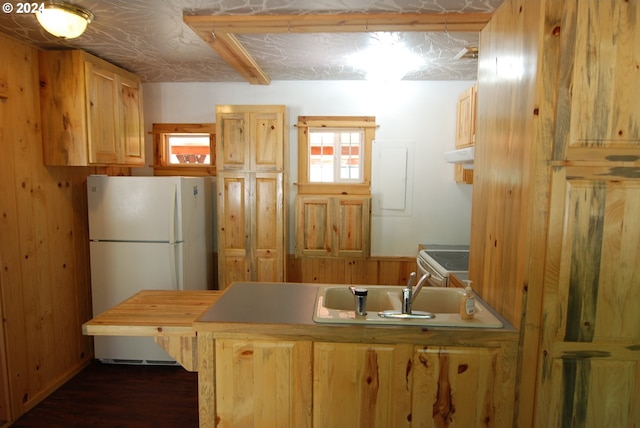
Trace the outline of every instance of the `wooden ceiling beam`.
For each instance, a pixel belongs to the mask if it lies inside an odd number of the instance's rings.
[[[196,27],[189,25],[196,33],[203,40],[219,54],[221,58],[237,71],[248,83],[266,85],[270,84],[270,79],[253,58],[240,43],[234,35],[230,33],[214,33],[206,26],[198,26]]]
[[[187,15],[183,17],[184,22],[206,42],[230,65],[251,84],[270,84],[270,79],[244,47],[240,43],[234,35],[239,34],[326,33],[409,32],[480,32],[489,21],[492,15],[484,13],[473,13],[421,14],[417,13],[399,14],[359,14],[271,15],[251,15],[247,16],[225,15]]]

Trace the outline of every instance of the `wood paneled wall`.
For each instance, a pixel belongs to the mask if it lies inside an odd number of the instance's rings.
[[[93,355],[91,338],[82,335],[81,324],[91,318],[90,280],[86,204],[86,176],[92,173],[128,174],[130,170],[83,168],[47,167],[43,165],[37,54],[37,49],[0,34],[0,80],[6,83],[6,94],[0,97],[0,262],[0,293],[4,341],[0,356],[2,374],[0,380],[7,379],[0,387],[0,400],[5,392],[9,400],[0,403],[0,419],[16,419],[87,364]]]
[[[476,135],[476,154],[474,174],[469,275],[477,292],[493,307],[516,327],[521,325],[522,303],[528,283],[530,226],[532,219],[529,190],[531,184],[533,145],[532,120],[534,113],[534,103],[537,51],[537,21],[539,6],[537,2],[509,1],[500,9],[481,33],[478,81]],[[535,233],[544,233],[543,229]]]
[[[343,284],[381,285],[406,285],[410,274],[417,270],[416,258],[377,258],[361,259],[296,257],[288,255],[286,276],[288,282]]]

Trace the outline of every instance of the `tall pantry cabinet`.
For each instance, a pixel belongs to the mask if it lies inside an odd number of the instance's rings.
[[[216,157],[218,197],[218,232],[219,288],[224,289],[235,281],[253,281],[280,282],[285,280],[286,246],[286,178],[287,152],[286,107],[264,105],[235,106],[216,106]]]

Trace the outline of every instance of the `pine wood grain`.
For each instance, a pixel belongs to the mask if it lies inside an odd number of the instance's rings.
[[[3,152],[0,162],[0,237],[0,273],[4,346],[0,347],[1,371],[6,374],[0,387],[0,419],[13,420],[35,405],[85,366],[93,354],[91,338],[81,335],[81,326],[91,315],[88,238],[86,211],[86,176],[93,173],[130,174],[128,168],[46,168],[43,160],[42,119],[40,108],[40,86],[38,76],[38,50],[4,35],[0,35],[0,53],[4,60],[0,65],[0,76],[5,76],[7,98],[0,100],[0,130]]]
[[[194,291],[190,290],[171,291],[167,290],[143,290],[121,303],[106,311],[83,324],[83,333],[87,335],[113,335],[160,336],[166,335],[195,336],[192,325],[199,316],[218,300],[222,292],[211,290]]]

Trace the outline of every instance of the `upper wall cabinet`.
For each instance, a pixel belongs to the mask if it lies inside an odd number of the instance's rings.
[[[456,135],[456,149],[466,148],[475,145],[476,125],[477,95],[477,85],[473,85],[468,89],[461,93],[458,99],[457,108]],[[456,183],[473,184],[473,169],[465,169],[459,164],[455,164],[455,179]]]
[[[255,106],[217,106],[217,133],[220,143],[217,149],[217,171],[239,170],[246,171],[281,171],[285,170],[284,129],[286,107],[282,106],[260,106],[258,111]]]
[[[477,86],[474,85],[459,95],[457,106],[457,116],[456,139],[456,148],[461,148],[468,147],[475,144],[476,98],[477,90]]]
[[[141,85],[138,77],[107,62],[78,50],[60,51],[39,51],[39,67],[44,161],[46,165],[72,166],[109,165],[142,166],[144,162],[144,134]]]

